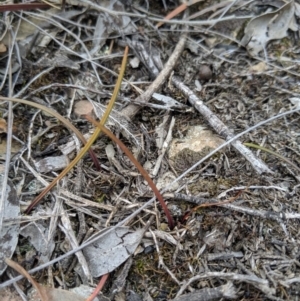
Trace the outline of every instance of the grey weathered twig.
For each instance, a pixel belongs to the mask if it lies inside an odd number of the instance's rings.
[[[212,288],[207,288],[196,290],[193,292],[180,296],[175,299],[172,300],[175,301],[194,301],[203,300],[207,301],[214,300],[219,300],[223,298],[233,299],[237,298],[237,289],[233,284],[232,282],[228,282],[227,284],[220,286]]]
[[[289,213],[270,211],[262,210],[258,210],[247,207],[243,207],[230,203],[217,205],[222,202],[221,201],[216,199],[205,199],[205,198],[189,196],[184,194],[177,193],[171,194],[173,193],[169,193],[164,195],[164,197],[172,197],[173,199],[182,200],[189,202],[194,203],[198,205],[210,203],[208,204],[216,204],[216,206],[224,207],[224,208],[236,211],[254,216],[266,219],[270,219],[275,221],[280,222],[283,220],[290,219],[299,219],[300,217],[300,213]],[[239,201],[238,199],[237,202]]]
[[[251,284],[263,292],[268,296],[271,296],[275,294],[275,290],[274,288],[270,288],[268,280],[260,278],[254,275],[246,275],[234,273],[212,272],[207,272],[193,277],[186,281],[177,294],[178,297],[190,284],[191,284],[196,281],[198,281],[202,279],[212,278],[219,279],[225,279],[233,281],[234,280]]]
[[[181,53],[183,51],[187,36],[186,34],[183,34],[179,40],[172,54],[164,67],[161,72],[157,75],[158,71],[157,66],[155,69],[155,64],[151,64],[152,68],[151,69],[157,76],[156,78],[144,93],[136,98],[136,101],[143,102],[148,102],[153,94],[153,93],[157,92],[168,78],[170,74],[173,70],[175,65],[178,60]],[[121,112],[122,115],[130,119],[137,114],[141,107],[133,104],[131,104],[124,108]],[[132,47],[134,45],[129,45]]]
[[[139,96],[136,100],[146,102],[150,99],[152,94],[158,90],[167,78],[174,67],[183,48],[186,40],[186,36],[183,36],[178,43],[173,53],[161,73],[158,74],[159,71],[157,65],[141,44],[135,41],[133,41],[130,45],[139,57],[146,65],[153,76],[157,76],[153,83],[149,87],[146,92]],[[172,83],[183,93],[188,97],[189,101],[205,118],[216,132],[228,141],[229,140],[234,137],[234,133],[197,97],[193,92],[176,77],[172,77]],[[246,147],[238,140],[236,140],[231,143],[250,163],[259,174],[265,173],[273,173],[270,169]],[[128,118],[132,118],[138,111],[140,107],[132,104],[123,109],[121,113]],[[138,55],[137,49],[141,52]]]
[[[198,111],[209,123],[213,129],[227,141],[231,139],[235,136],[233,132],[208,108],[194,93],[194,92],[185,85],[176,77],[172,77],[172,82],[183,94],[187,96],[189,101]],[[249,162],[256,171],[260,174],[265,173],[263,172],[269,173],[273,173],[265,164],[265,163],[258,158],[245,146],[238,140],[236,140],[231,143],[239,153],[243,155]]]

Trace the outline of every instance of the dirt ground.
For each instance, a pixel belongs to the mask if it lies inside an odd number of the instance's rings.
[[[157,28],[157,20],[180,5],[179,1],[130,1],[66,1],[64,9],[54,10],[48,15],[42,10],[2,13],[3,21],[6,25],[11,22],[14,32],[22,31],[13,42],[15,46],[9,56],[9,40],[5,34],[1,43],[8,48],[0,53],[2,87],[1,96],[25,99],[51,108],[69,120],[88,140],[96,128],[82,116],[88,114],[99,121],[111,97],[120,72],[125,45],[130,47],[122,85],[115,105],[106,125],[130,150],[148,173],[160,191],[196,163],[235,135],[255,127],[238,138],[240,145],[252,153],[249,158],[233,143],[225,146],[187,173],[162,193],[175,222],[175,228],[171,230],[161,204],[156,201],[125,222],[132,233],[147,226],[136,251],[124,263],[111,271],[98,300],[299,300],[300,290],[299,182],[300,158],[300,114],[295,111],[260,125],[269,118],[300,107],[299,86],[299,31],[287,28],[285,37],[275,38],[256,54],[242,42],[247,25],[254,16],[276,12],[280,16],[284,1],[199,1],[175,17],[178,22],[169,22]],[[12,146],[9,177],[16,189],[22,214],[17,243],[12,259],[29,271],[74,249],[96,233],[115,226],[152,198],[154,193],[141,174],[119,147],[102,133],[92,147],[102,167],[98,171],[88,153],[27,216],[24,211],[34,199],[75,157],[82,146],[76,136],[57,119],[46,112],[23,104],[13,102]],[[88,278],[74,254],[32,274],[38,283],[67,290],[83,284],[93,288],[99,283],[100,276]],[[169,58],[175,58],[170,73],[161,78],[155,92],[171,99],[146,98],[149,87],[167,67]],[[8,102],[1,100],[1,117],[8,122]],[[1,275],[1,284],[18,274],[9,269]],[[31,285],[24,279],[17,283],[26,296]],[[9,62],[12,67],[11,84],[4,71]],[[3,129],[0,142],[6,144],[9,130]],[[185,142],[184,148],[172,154],[171,149]],[[34,29],[25,27],[26,19],[35,24]],[[53,163],[57,157],[64,157],[64,163]],[[39,22],[32,14],[46,15]],[[5,149],[0,156],[4,171]],[[292,19],[298,24],[297,8]],[[74,234],[75,242],[70,242],[69,232]],[[189,133],[194,130],[193,139],[189,140]],[[85,258],[89,269],[91,259]]]

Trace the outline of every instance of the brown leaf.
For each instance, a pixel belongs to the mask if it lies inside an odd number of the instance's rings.
[[[7,133],[7,124],[5,119],[1,118],[0,119],[0,133]],[[0,44],[0,53],[1,51],[1,42]]]
[[[0,158],[1,160],[5,160],[7,146],[7,142],[6,139],[2,139],[2,141],[0,141]],[[12,141],[11,149],[11,151],[10,149],[12,155],[17,153],[21,148],[22,147],[20,143],[15,140]]]

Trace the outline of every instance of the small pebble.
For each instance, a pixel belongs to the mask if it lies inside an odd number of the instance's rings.
[[[201,65],[199,69],[199,73],[198,73],[200,81],[201,80],[210,80],[212,77],[212,72],[211,68],[207,65]]]

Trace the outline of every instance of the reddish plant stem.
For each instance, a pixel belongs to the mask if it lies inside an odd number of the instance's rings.
[[[104,274],[106,275],[103,275],[99,282],[97,286],[90,297],[89,297],[84,301],[92,301],[97,295],[101,290],[103,287],[105,283],[108,278],[109,274]]]
[[[133,163],[148,183],[151,188],[155,194],[156,198],[158,199],[166,215],[168,220],[169,228],[172,230],[174,227],[174,222],[169,210],[166,205],[164,201],[162,196],[158,190],[156,186],[146,171],[136,159],[126,146],[110,131],[105,127],[93,119],[89,116],[85,115],[85,118],[96,126],[100,128],[103,133],[105,134],[118,145]]]
[[[21,3],[17,4],[12,4],[0,5],[0,12],[9,11],[13,11],[30,10],[36,9],[49,8],[50,6],[50,5],[43,3]]]

